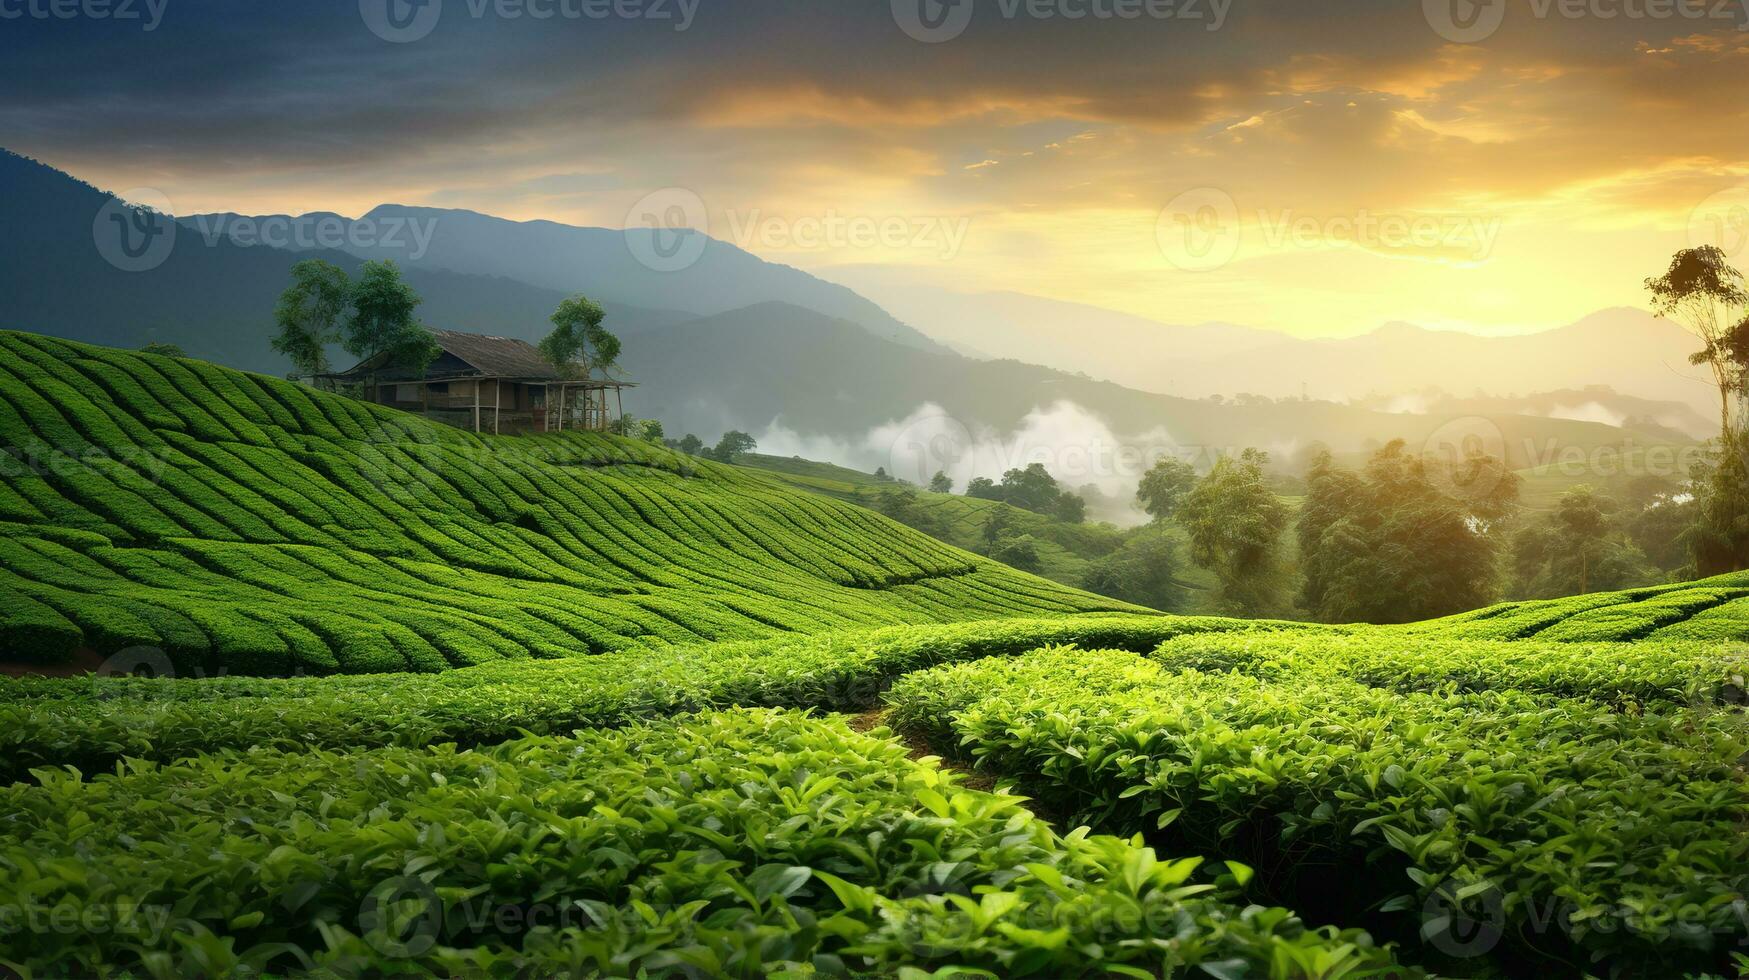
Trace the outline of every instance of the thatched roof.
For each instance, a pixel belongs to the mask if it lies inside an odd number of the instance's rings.
[[[346,371],[324,376],[335,380],[353,382],[374,378],[379,383],[422,380],[437,381],[493,378],[535,383],[558,382],[565,379],[531,344],[518,339],[439,329],[433,336],[442,353],[421,373],[406,365],[395,363],[391,355],[384,353],[366,359]]]
[[[562,376],[540,353],[536,347],[519,339],[451,331],[435,331],[435,338],[441,348],[474,369],[483,377],[498,377],[537,381],[559,381]]]

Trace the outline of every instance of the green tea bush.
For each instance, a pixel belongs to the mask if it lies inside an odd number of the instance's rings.
[[[1401,934],[1423,933],[1434,955],[1448,938],[1454,916],[1494,925],[1503,953],[1613,972],[1715,967],[1744,934],[1740,904],[1749,885],[1749,791],[1739,766],[1749,745],[1749,730],[1737,712],[1654,703],[1628,713],[1606,703],[1511,690],[1404,692],[1368,686],[1329,670],[1295,671],[1280,677],[1173,670],[1173,663],[1128,654],[1056,650],[942,667],[906,676],[891,690],[892,721],[1013,780],[1050,809],[1113,832],[1156,831],[1174,851],[1235,857],[1261,868],[1282,902],[1331,904],[1311,879],[1332,874],[1353,915],[1370,908],[1402,918]]]
[[[1277,680],[1302,673],[1338,676],[1397,691],[1448,691],[1518,690],[1620,703],[1658,701],[1682,704],[1742,704],[1749,685],[1749,644],[1697,642],[1569,642],[1454,640],[1402,635],[1388,630],[1367,630],[1344,635],[1312,632],[1191,634],[1163,643],[1151,656],[1171,669],[1240,673]]]
[[[774,970],[891,974],[902,967],[976,969],[1004,976],[1169,976],[1199,964],[1218,976],[1341,977],[1403,973],[1362,932],[1307,928],[1285,910],[1231,904],[1195,880],[1199,859],[1163,860],[1138,843],[1079,832],[1060,837],[1011,798],[966,790],[933,766],[908,760],[903,746],[793,713],[736,710],[561,739],[530,737],[483,750],[389,748],[362,753],[231,751],[163,767],[146,765],[87,781],[70,774],[0,791],[0,908],[9,912],[0,960],[32,973],[81,975],[124,969],[159,977],[325,969],[348,975],[759,975]]]
[[[167,761],[223,748],[345,748],[454,742],[466,746],[496,743],[523,733],[559,734],[704,708],[742,705],[860,710],[874,706],[892,678],[923,667],[1021,652],[1055,642],[1148,651],[1176,634],[1257,627],[1245,621],[1155,616],[1088,616],[1053,620],[1003,620],[626,652],[545,662],[498,660],[469,634],[437,631],[441,650],[472,652],[483,665],[434,675],[408,674],[288,678],[220,677],[208,678],[88,677],[82,680],[0,677],[0,780],[24,780],[33,768],[71,766],[90,774],[114,767],[123,757]]]
[[[1126,610],[1124,605],[1030,577],[955,549],[848,504],[793,491],[726,466],[700,462],[639,441],[578,432],[529,437],[478,436],[395,411],[192,360],[122,352],[35,336],[0,331],[0,442],[14,461],[0,477],[0,537],[57,542],[94,560],[77,583],[10,564],[0,568],[0,585],[59,610],[60,624],[40,610],[0,616],[0,647],[39,662],[65,657],[82,645],[107,657],[118,641],[150,638],[118,617],[109,599],[123,600],[140,624],[169,618],[198,624],[201,635],[157,631],[168,656],[186,672],[429,671],[511,657],[581,655],[645,644],[684,644],[925,622]],[[99,553],[117,549],[152,555],[149,564]],[[346,627],[319,628],[323,616],[339,610]],[[281,615],[265,619],[250,614],[266,604]],[[317,577],[288,570],[287,555]],[[71,530],[101,536],[70,542]]]

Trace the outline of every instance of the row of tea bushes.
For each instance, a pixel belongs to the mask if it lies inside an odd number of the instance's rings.
[[[171,760],[223,748],[339,748],[455,742],[468,746],[504,741],[524,732],[561,734],[701,708],[739,705],[861,710],[874,706],[893,676],[942,663],[1018,653],[1055,642],[1148,651],[1174,636],[1220,630],[1295,629],[1291,624],[1162,616],[1092,615],[1049,619],[1019,619],[907,627],[668,649],[638,650],[553,661],[501,661],[439,674],[396,674],[285,678],[225,677],[205,679],[164,677],[0,678],[0,780],[19,781],[35,768],[71,766],[88,773],[110,769],[123,758]]]
[[[1228,856],[1256,865],[1278,901],[1306,903],[1311,879],[1336,873],[1337,912],[1397,916],[1401,935],[1430,930],[1436,952],[1453,918],[1484,924],[1513,955],[1581,969],[1668,971],[1717,966],[1746,934],[1741,908],[1749,886],[1749,789],[1742,772],[1749,734],[1740,712],[1654,701],[1631,713],[1603,701],[1513,690],[1406,692],[1371,686],[1329,671],[1288,671],[1278,676],[1202,671],[1125,652],[1091,653],[1068,649],[940,667],[902,677],[891,690],[892,722],[1015,782],[1051,810],[1111,832],[1155,831],[1173,851]]]
[[[123,969],[159,978],[331,970],[343,975],[686,975],[756,977],[774,971],[843,975],[951,968],[1007,976],[1175,976],[1197,965],[1216,977],[1405,976],[1362,932],[1309,929],[1284,909],[1239,905],[1214,893],[1247,873],[1236,865],[1212,882],[1196,858],[1165,860],[1137,842],[1079,832],[1059,837],[1012,798],[967,790],[893,741],[853,734],[842,724],[771,710],[733,710],[562,738],[530,737],[481,750],[387,748],[360,752],[228,752],[86,780],[68,774],[0,791],[0,904],[22,916],[0,941],[0,961],[37,975],[91,975]]]

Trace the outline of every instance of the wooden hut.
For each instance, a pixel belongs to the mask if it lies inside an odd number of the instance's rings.
[[[316,376],[312,380],[320,387],[357,389],[367,401],[416,413],[475,432],[512,433],[558,431],[569,429],[604,430],[622,413],[621,394],[632,382],[603,379],[573,379],[564,377],[531,345],[522,340],[454,331],[435,331],[434,336],[441,353],[422,372],[386,353],[370,357],[344,372]]]

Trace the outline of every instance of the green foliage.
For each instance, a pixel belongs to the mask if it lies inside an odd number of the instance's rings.
[[[917,493],[913,488],[901,486],[887,486],[875,492],[862,496],[867,507],[895,521],[939,539],[946,539],[948,530],[940,515],[933,509],[920,503]]]
[[[1402,623],[1484,606],[1496,591],[1498,541],[1490,525],[1511,508],[1497,486],[1483,487],[1472,480],[1492,470],[1486,457],[1469,461],[1476,467],[1467,473],[1487,518],[1483,518],[1433,484],[1423,458],[1406,452],[1401,439],[1378,450],[1361,475],[1336,467],[1327,453],[1318,455],[1309,471],[1307,495],[1297,526],[1303,579],[1301,603],[1314,617],[1327,622]]]
[[[350,294],[352,306],[343,324],[342,343],[347,351],[361,358],[369,358],[378,354],[388,354],[395,363],[405,365],[418,373],[441,353],[430,333],[413,315],[421,299],[401,278],[399,270],[391,260],[365,261]]]
[[[706,457],[723,463],[732,463],[741,455],[755,451],[757,447],[757,441],[746,433],[735,430],[726,431],[714,447],[703,453]]]
[[[1698,574],[1710,575],[1749,567],[1749,434],[1733,433],[1725,439],[1723,446],[1699,473],[1691,488],[1696,493],[1692,522],[1681,535]]]
[[[976,477],[968,482],[965,495],[972,498],[998,501],[1071,524],[1079,524],[1085,520],[1086,506],[1082,498],[1062,488],[1041,463],[1033,463],[1023,468],[1013,468],[1006,471],[1000,484],[984,477]],[[945,474],[936,474],[942,480],[946,480]],[[951,489],[951,480],[946,486]]]
[[[1253,616],[1270,614],[1281,609],[1286,572],[1280,555],[1279,539],[1288,519],[1287,512],[1266,482],[1263,470],[1269,455],[1256,449],[1245,449],[1238,457],[1224,456],[1177,506],[1175,518],[1189,535],[1191,561],[1215,574],[1219,583],[1217,602],[1224,613]]]
[[[932,493],[949,494],[953,488],[953,482],[944,471],[937,471],[931,479],[928,488]]]
[[[1516,595],[1535,598],[1554,597],[1652,584],[1662,577],[1620,526],[1616,501],[1583,484],[1565,492],[1550,512],[1522,528],[1514,540],[1513,560]]]
[[[167,357],[187,357],[186,353],[180,346],[173,343],[152,342],[142,345],[139,349],[141,353]]]
[[[555,328],[537,345],[544,358],[562,373],[575,378],[587,378],[595,370],[610,371],[616,364],[622,347],[619,339],[603,327],[605,312],[599,304],[580,295],[565,299],[550,317]]]
[[[990,547],[989,554],[992,559],[1025,571],[1036,571],[1039,567],[1039,554],[1036,540],[1030,535],[1024,535],[1001,537]]]
[[[1239,908],[1194,880],[1201,859],[1163,860],[1137,843],[1080,832],[1061,838],[1010,798],[967,790],[932,766],[907,760],[904,747],[790,713],[733,711],[568,738],[526,738],[487,750],[389,748],[355,755],[315,751],[222,754],[85,781],[64,775],[4,791],[4,811],[21,818],[0,837],[0,892],[10,908],[86,916],[107,912],[115,928],[24,930],[8,936],[8,960],[32,972],[85,974],[122,968],[168,976],[323,970],[345,975],[644,975],[685,971],[738,976],[797,969],[890,974],[901,967],[977,969],[1005,976],[1173,972],[1195,964],[1268,976],[1342,976],[1391,965],[1361,932],[1309,929],[1283,909]]]
[[[1175,544],[1165,528],[1155,525],[1139,531],[1127,538],[1118,550],[1092,562],[1082,583],[1083,587],[1095,593],[1165,611],[1180,611],[1186,603],[1186,590],[1177,579],[1179,567]]]
[[[168,761],[226,748],[354,748],[453,742],[466,746],[498,743],[523,733],[562,734],[579,728],[616,726],[691,710],[750,705],[857,711],[870,707],[894,677],[918,668],[991,656],[1013,655],[1045,645],[1071,643],[1144,652],[1185,633],[1243,629],[1293,629],[1292,624],[1163,616],[1103,615],[884,628],[871,631],[622,652],[550,661],[494,659],[463,671],[287,678],[222,677],[192,678],[95,677],[78,680],[0,678],[0,779],[23,780],[33,768],[70,766],[89,773],[111,769],[123,757]]]
[[[1164,520],[1172,517],[1183,500],[1194,488],[1197,478],[1194,468],[1188,462],[1166,455],[1158,460],[1140,479],[1136,495],[1144,510],[1155,520]]]
[[[0,643],[14,659],[57,660],[86,645],[104,658],[137,641],[162,648],[181,672],[270,674],[442,669],[506,657],[562,657],[616,649],[934,621],[1119,608],[1119,604],[1018,574],[844,503],[795,492],[756,474],[679,456],[651,443],[578,432],[530,437],[476,435],[270,378],[20,334],[0,333],[0,442],[23,464],[0,471],[0,595],[22,597],[0,609]]]
[[[680,452],[692,456],[702,455],[705,447],[699,437],[691,433],[686,433],[673,447]]]
[[[340,323],[353,299],[353,287],[345,271],[323,260],[312,259],[298,262],[292,266],[293,283],[280,295],[274,311],[274,320],[278,331],[270,342],[272,349],[288,357],[298,373],[306,376],[328,371],[326,346],[341,340]]]
[[[1132,654],[1058,650],[940,668],[903,677],[890,694],[893,721],[1014,780],[1048,807],[1115,832],[1150,831],[1174,849],[1232,857],[1261,870],[1264,891],[1294,900],[1293,869],[1303,862],[1339,866],[1358,905],[1403,917],[1397,931],[1433,944],[1411,957],[1436,956],[1447,925],[1426,910],[1435,909],[1500,926],[1500,957],[1549,963],[1552,970],[1671,974],[1719,965],[1741,931],[1732,905],[1749,885],[1749,843],[1737,829],[1749,815],[1749,791],[1737,770],[1749,733],[1736,713],[1651,699],[1625,711],[1593,690],[1574,698],[1548,692],[1588,677],[1606,679],[1621,666],[1610,648],[1575,648],[1558,669],[1539,664],[1518,644],[1444,651],[1450,673],[1505,674],[1482,689],[1419,672],[1423,649],[1396,658],[1397,684],[1370,635],[1353,644],[1173,641],[1149,660]],[[1691,656],[1685,677],[1641,657],[1633,668],[1654,687],[1717,676],[1717,666]],[[1740,697],[1741,659],[1731,678]]]

